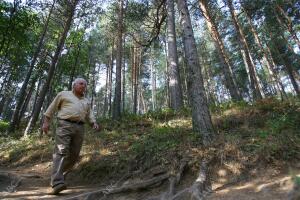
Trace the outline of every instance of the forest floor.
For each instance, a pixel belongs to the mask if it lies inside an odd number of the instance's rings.
[[[222,179],[214,181],[213,186],[213,191],[207,198],[207,200],[285,200],[289,199],[289,194],[293,188],[293,182],[291,179],[291,173],[300,176],[300,168],[288,169],[279,169],[276,167],[265,166],[265,168],[259,169],[250,177],[245,177],[238,181],[228,184],[224,184],[226,176]],[[64,199],[73,198],[81,194],[101,189],[107,187],[104,185],[94,184],[90,185],[75,179],[74,174],[67,182],[69,188],[57,196],[48,194],[49,188],[49,176],[50,172],[49,167],[52,163],[46,162],[34,166],[26,167],[21,167],[10,169],[0,169],[0,176],[10,174],[9,178],[13,177],[21,180],[21,181],[14,191],[9,191],[8,186],[12,186],[12,181],[7,181],[5,185],[2,178],[0,189],[0,199],[17,199],[21,200],[26,199],[30,200],[33,199]],[[109,199],[122,200],[146,199],[147,196],[152,195],[152,191],[142,191],[128,194],[125,193],[109,197]]]
[[[80,160],[67,178],[68,189],[57,196],[49,195],[50,172],[52,167],[51,156],[53,148],[53,139],[49,137],[43,137],[33,136],[26,139],[21,139],[17,136],[0,136],[0,199],[80,199],[135,200],[166,199],[161,196],[170,189],[170,174],[177,174],[181,171],[180,179],[174,188],[174,193],[177,194],[194,184],[202,167],[201,160],[211,158],[208,174],[212,184],[212,192],[206,193],[205,200],[298,200],[300,196],[292,198],[290,194],[295,194],[295,185],[299,184],[300,170],[300,110],[299,101],[289,102],[280,102],[271,99],[260,102],[254,105],[234,104],[212,109],[213,115],[213,121],[218,133],[218,138],[213,146],[205,147],[199,143],[200,138],[192,132],[191,127],[190,111],[185,110],[178,113],[167,111],[140,116],[128,116],[120,123],[104,120],[100,121],[105,130],[99,133],[89,130],[85,138]],[[181,164],[183,160],[187,161],[185,167],[181,170]],[[107,193],[113,189],[123,189],[122,191]],[[190,198],[176,198],[184,200]]]

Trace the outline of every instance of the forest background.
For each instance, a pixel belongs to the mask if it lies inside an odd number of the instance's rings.
[[[247,129],[237,130],[239,137],[247,132],[263,141],[273,138],[275,143],[281,137],[289,137],[294,145],[283,158],[292,161],[300,154],[296,151],[299,147],[300,45],[300,3],[296,0],[170,0],[118,0],[114,1],[96,0],[48,0],[41,1],[37,0],[0,0],[0,128],[2,141],[11,141],[42,135],[39,128],[42,121],[42,114],[59,91],[71,89],[72,81],[77,77],[84,77],[88,82],[88,90],[86,96],[92,101],[91,106],[98,121],[102,123],[108,134],[115,128],[127,130],[126,123],[151,129],[157,137],[160,131],[175,134],[168,124],[166,130],[158,130],[153,127],[157,120],[165,123],[172,117],[184,119],[173,123],[179,127],[188,120],[179,134],[186,132],[192,135],[193,147],[195,140],[198,147],[210,147],[220,143],[220,138],[229,136],[238,127],[247,124]],[[152,147],[166,151],[174,145],[167,137],[163,137],[168,144],[156,142],[149,150],[146,143],[143,150],[146,155]],[[280,152],[286,144],[275,145],[279,148],[270,152],[271,157]],[[288,134],[282,134],[283,129],[290,130]],[[137,151],[141,147],[131,146]],[[251,140],[247,138],[246,144],[250,144]],[[228,116],[226,110],[232,111]]]

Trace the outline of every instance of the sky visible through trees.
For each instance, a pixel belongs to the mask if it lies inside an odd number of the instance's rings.
[[[26,1],[16,0],[0,1],[0,117],[10,123],[11,131],[19,129],[21,124],[27,124],[25,133],[29,134],[38,124],[45,109],[59,91],[70,89],[72,81],[77,77],[86,78],[89,84],[87,96],[91,99],[95,114],[98,118],[105,117],[119,119],[127,113],[141,114],[164,109],[178,110],[191,107],[193,119],[193,128],[198,132],[214,132],[210,127],[210,114],[207,108],[226,102],[246,101],[250,103],[266,98],[289,99],[300,95],[299,83],[300,79],[300,3],[295,0],[252,1],[248,0],[174,0],[135,1],[131,0],[100,1],[94,0],[68,0],[64,1],[50,0],[45,1],[31,0]]]

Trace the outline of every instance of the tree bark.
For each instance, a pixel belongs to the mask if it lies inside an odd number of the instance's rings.
[[[170,104],[171,108],[175,110],[179,110],[183,105],[182,94],[180,76],[179,68],[178,64],[177,45],[176,39],[175,22],[174,1],[175,0],[167,0],[167,9],[168,13],[167,22],[168,29],[167,33],[168,41],[168,66],[169,82]]]
[[[110,62],[108,57],[107,61],[108,59],[106,66],[106,77],[105,92],[104,102],[103,109],[103,117],[106,117],[106,114],[108,110],[108,95],[109,95],[108,93],[109,89],[108,91],[109,80],[108,82],[109,78],[109,68],[110,70],[109,64],[110,66],[109,62]]]
[[[18,96],[19,96],[14,113],[12,119],[10,123],[9,131],[12,132],[14,131],[16,126],[18,126],[20,117],[20,110],[23,104],[24,104],[24,100],[26,96],[25,94],[28,86],[29,81],[36,63],[37,59],[42,48],[45,36],[48,29],[48,27],[50,19],[55,3],[56,0],[53,0],[53,2],[50,9],[41,35],[35,52],[34,54],[24,81],[21,88]]]
[[[137,114],[138,106],[138,86],[139,72],[138,74],[139,68],[139,60],[140,48],[139,48],[136,43],[134,46],[134,53],[133,70],[132,68],[133,72],[132,71],[133,75],[133,113]]]
[[[39,99],[38,99],[36,107],[24,133],[25,138],[28,134],[30,134],[35,125],[37,121],[44,101],[46,94],[48,90],[53,77],[54,73],[57,63],[59,57],[69,30],[71,26],[73,17],[75,12],[75,9],[79,0],[73,0],[75,1],[68,2],[68,7],[66,11],[66,15],[67,17],[63,32],[62,33],[57,47],[50,66],[49,69],[47,78],[45,83],[40,93]]]
[[[242,100],[242,97],[239,91],[235,80],[233,74],[231,65],[228,57],[226,53],[225,46],[219,33],[215,22],[208,6],[208,0],[199,0],[201,10],[206,20],[207,25],[212,37],[220,59],[225,78],[225,85],[229,91],[231,97],[234,101],[238,101]]]
[[[126,64],[125,55],[123,56],[122,71],[122,93],[121,91],[122,97],[121,101],[122,103],[122,113],[126,112],[125,111],[125,102],[126,86]],[[123,46],[125,49],[125,35],[123,38]]]
[[[296,42],[298,46],[299,50],[300,48],[300,41],[295,30],[294,29],[292,21],[290,18],[285,12],[281,6],[277,4],[276,7],[276,9],[278,12],[275,11],[275,13],[278,13],[279,12],[287,22],[284,23],[282,20],[278,16],[279,22],[282,26],[285,24],[286,27],[292,37]]]
[[[259,48],[263,54],[263,57],[264,61],[266,64],[269,76],[270,76],[271,81],[271,85],[275,88],[275,91],[279,97],[284,91],[281,91],[280,84],[281,81],[275,71],[275,64],[271,56],[270,52],[268,52],[268,50],[264,48],[262,43],[255,29],[252,21],[250,17],[245,8],[243,8],[244,11],[249,24],[251,29],[252,34],[254,35],[255,41]]]
[[[3,85],[3,89],[1,93],[2,97],[0,103],[0,115],[2,114],[4,110],[4,106],[7,101],[9,98],[9,93],[12,81],[12,76],[13,78],[12,73],[11,75],[9,70],[7,77],[6,75],[7,79],[2,83]]]
[[[225,0],[225,4],[226,2],[230,11],[234,26],[236,30],[241,50],[244,60],[248,75],[251,89],[253,97],[254,100],[258,100],[263,98],[263,94],[260,87],[256,71],[251,54],[243,31],[239,23],[238,24],[238,19],[233,6],[232,0]]]
[[[180,22],[181,24],[184,36],[183,41],[185,48],[185,55],[187,60],[188,76],[188,90],[191,103],[192,111],[192,119],[193,127],[194,131],[195,131],[203,136],[203,143],[206,145],[210,144],[215,136],[210,114],[205,93],[201,71],[201,67],[199,63],[197,49],[191,22],[190,15],[188,9],[186,0],[178,0],[178,9],[181,16]]]
[[[118,0],[119,7],[118,20],[118,25],[117,42],[117,46],[116,65],[116,76],[114,102],[113,113],[112,118],[115,120],[119,120],[121,117],[121,101],[122,93],[121,95],[122,87],[122,77],[121,79],[122,72],[121,74],[122,69],[122,65],[123,39],[122,40],[123,34],[123,4],[124,4],[123,0]]]
[[[150,66],[151,82],[151,92],[152,106],[152,110],[155,111],[156,109],[156,72],[154,64],[154,51],[152,54],[150,49]]]
[[[110,117],[112,114],[112,77],[114,66],[114,60],[115,58],[114,49],[115,51],[114,47],[115,43],[114,42],[114,38],[113,38],[111,54],[109,69],[109,77],[108,84],[109,82],[108,87],[108,107],[109,105],[108,113]]]

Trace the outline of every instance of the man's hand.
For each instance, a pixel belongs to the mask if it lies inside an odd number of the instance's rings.
[[[101,131],[101,127],[95,122],[94,124],[93,122],[93,129],[98,130],[96,131]]]
[[[48,134],[49,128],[49,123],[50,119],[49,118],[45,116],[44,119],[43,126],[42,124],[42,129],[45,134]]]

